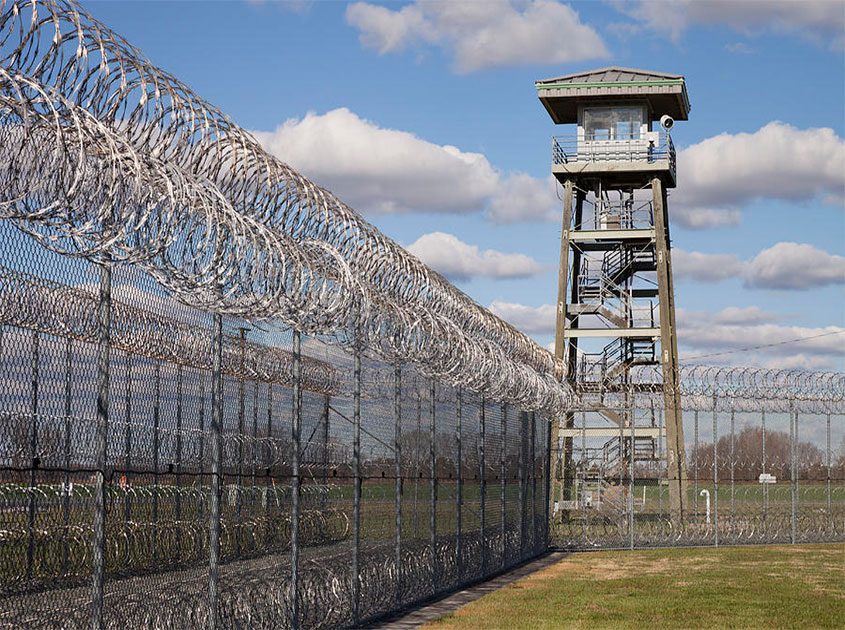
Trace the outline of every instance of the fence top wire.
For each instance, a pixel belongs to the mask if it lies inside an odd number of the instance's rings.
[[[524,408],[559,412],[569,407],[572,392],[559,380],[563,365],[521,332],[491,314],[361,218],[355,211],[263,150],[249,133],[174,77],[152,65],[143,54],[69,0],[0,0],[0,104],[3,120],[0,136],[4,159],[0,172],[0,214],[53,250],[70,255],[139,265],[179,300],[195,307],[273,325],[290,326],[344,345],[358,343],[389,361],[411,361],[421,373]]]
[[[794,369],[778,369],[736,366],[680,365],[677,394],[681,397],[684,409],[716,410],[792,412],[845,414],[845,374],[838,372],[825,372]],[[618,387],[582,392],[578,405],[588,407],[601,401],[605,406],[622,405],[628,396],[637,395],[640,404],[649,399],[655,408],[662,408],[665,402],[665,395],[659,366],[635,366],[630,370],[628,383]]]

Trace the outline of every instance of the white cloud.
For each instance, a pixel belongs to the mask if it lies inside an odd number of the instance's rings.
[[[254,134],[266,149],[291,166],[337,194],[346,203],[364,213],[389,214],[417,211],[442,212],[473,212],[481,210],[489,197],[495,193],[499,184],[499,175],[482,154],[462,152],[454,146],[433,144],[408,132],[382,128],[343,107],[321,115],[311,112],[301,119],[290,119],[272,132],[258,132]]]
[[[255,132],[256,137],[270,152],[325,187],[365,215],[419,212],[468,213],[485,212],[490,220],[499,223],[522,221],[559,222],[560,202],[555,193],[554,177],[538,178],[522,173],[501,173],[483,154],[463,151],[454,146],[434,144],[408,132],[380,127],[343,107],[323,114],[309,113],[304,118],[288,120],[272,132]],[[845,174],[840,166],[845,162],[845,142],[830,129],[799,130],[785,123],[773,122],[752,134],[720,134],[679,152],[680,187],[674,190],[669,204],[673,222],[687,227],[700,228],[739,224],[741,206],[755,198],[773,198],[798,201],[820,197],[823,204],[845,205]]]
[[[462,151],[454,146],[434,144],[405,131],[382,128],[345,108],[339,108],[323,114],[309,113],[302,119],[290,119],[272,132],[253,132],[266,149],[294,168],[336,194],[343,201],[364,214],[396,214],[416,212],[469,213],[486,211],[491,219],[499,223],[530,220],[546,221],[556,217],[555,207],[561,203],[556,199],[553,178],[538,179],[523,173],[503,174],[492,166],[483,154]]]
[[[753,54],[755,51],[744,42],[738,42],[734,44],[727,44],[723,47],[728,51],[737,54]]]
[[[516,303],[511,303],[498,300],[494,300],[488,308],[491,312],[526,334],[549,334],[554,332],[556,316],[555,306],[551,304],[545,304],[539,307],[532,307]]]
[[[845,284],[845,257],[833,254],[808,244],[789,242],[781,242],[761,251],[753,258],[747,261],[741,261],[738,256],[731,254],[708,254],[677,249],[672,250],[674,276],[679,282],[687,279],[699,282],[717,282],[733,278],[742,278],[745,287],[790,290],[804,290],[837,284]]]
[[[714,314],[713,321],[719,324],[735,325],[768,323],[781,319],[781,316],[773,312],[765,311],[758,306],[740,307],[730,306]]]
[[[811,328],[770,324],[760,324],[748,325],[711,323],[688,327],[679,324],[678,339],[681,344],[701,350],[720,351],[735,350],[760,346],[770,346],[765,348],[754,349],[758,353],[782,356],[789,356],[799,353],[830,356],[840,358],[845,355],[845,328],[834,326],[819,328]]]
[[[764,368],[775,369],[799,369],[815,371],[822,370],[838,369],[837,364],[831,357],[827,356],[810,355],[803,353],[794,353],[786,356],[774,357],[760,361],[760,366]]]
[[[845,203],[845,142],[831,128],[813,128],[802,130],[775,120],[754,133],[720,134],[680,151],[678,155],[679,187],[673,192],[670,207],[674,221],[692,229],[738,223],[740,206],[756,199],[777,199],[793,201],[805,201],[820,197],[824,203],[842,208]]]
[[[314,0],[284,0],[273,2],[270,0],[246,0],[248,4],[255,6],[271,5],[274,7],[285,9],[291,12],[301,14],[306,13],[310,10],[314,3]]]
[[[680,307],[676,308],[676,318],[679,326],[689,328],[715,324],[728,325],[743,325],[769,323],[783,319],[783,316],[762,309],[756,306],[744,307],[731,306],[715,313],[691,310]]]
[[[383,54],[399,52],[407,48],[426,44],[444,48],[452,54],[456,69],[462,73],[489,68],[537,63],[558,64],[609,56],[608,51],[598,33],[591,27],[582,23],[577,12],[569,6],[550,0],[488,0],[484,2],[437,2],[417,1],[396,10],[363,2],[351,4],[346,11],[347,21],[359,30],[361,43]]]
[[[681,202],[675,206],[674,201],[669,204],[670,215],[672,222],[693,230],[735,226],[741,224],[741,212],[735,209],[731,210],[712,208],[688,208]]]
[[[685,29],[693,24],[724,25],[749,35],[767,32],[798,35],[819,43],[825,43],[834,49],[841,49],[845,30],[845,12],[840,0],[758,0],[742,2],[734,0],[672,0],[661,2],[640,0],[626,4],[618,3],[628,14],[644,23],[650,29],[665,35],[678,42]]]
[[[544,271],[545,267],[535,260],[523,254],[507,254],[492,249],[480,250],[477,246],[466,244],[453,235],[441,232],[435,232],[422,236],[406,248],[424,263],[451,280],[467,279],[472,277],[505,278],[522,278],[532,276]]]
[[[492,197],[488,209],[488,218],[497,223],[507,223],[530,220],[528,221],[561,222],[562,202],[556,196],[557,180],[551,175],[545,180],[521,173],[516,173],[502,180],[496,192]]]
[[[833,367],[845,357],[845,328],[834,326],[811,328],[773,323],[787,318],[752,305],[751,307],[729,307],[715,313],[678,308],[676,314],[678,325],[678,341],[683,347],[680,351],[681,361],[698,362],[718,364],[755,365],[767,367],[821,369]]]
[[[743,271],[744,267],[738,256],[731,254],[708,254],[697,252],[689,252],[676,248],[672,248],[672,262],[674,278],[678,280],[690,279],[701,282],[716,282],[739,276]]]
[[[781,242],[758,253],[747,265],[745,276],[745,285],[752,287],[778,289],[795,289],[802,290],[834,284],[845,284],[845,257],[832,254],[808,244],[802,244],[791,242]]]

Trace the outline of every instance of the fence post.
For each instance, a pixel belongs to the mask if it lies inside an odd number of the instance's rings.
[[[291,424],[292,444],[291,469],[291,577],[290,590],[291,612],[291,626],[293,630],[298,630],[300,606],[298,590],[299,584],[299,515],[300,474],[301,422],[301,333],[294,329],[292,346],[293,356],[292,420]],[[359,437],[358,428],[356,423],[356,450]],[[359,371],[358,356],[356,351],[356,371]],[[356,507],[356,546],[357,544],[357,505]]]
[[[182,426],[183,367],[181,364],[177,366],[177,382],[176,427],[176,454],[175,477],[177,489],[181,490],[182,449],[183,451],[182,436]],[[181,559],[181,516],[182,512],[181,497],[181,493],[177,490],[175,498],[175,519],[177,523],[175,535],[176,551],[175,550],[177,562]]]
[[[154,397],[153,420],[153,521],[156,526],[158,524],[159,492],[160,439],[160,391],[161,387],[160,370],[161,364],[160,360],[156,359],[154,365]],[[153,529],[153,557],[154,563],[157,563],[158,553],[158,532],[155,526]]]
[[[531,467],[530,471],[531,489],[531,531],[532,553],[536,553],[537,545],[536,508],[536,419],[535,412],[531,411],[531,422],[530,449],[530,461]]]
[[[125,419],[126,417],[124,465],[127,482],[127,488],[125,489],[124,506],[124,521],[129,522],[131,517],[130,494],[128,491],[128,486],[130,482],[131,456],[132,433],[131,428],[131,400],[132,368],[132,356],[128,351],[126,354],[126,373],[125,396]]]
[[[63,535],[62,564],[64,575],[68,573],[69,552],[68,535],[70,519],[70,449],[71,438],[70,419],[72,410],[71,403],[72,363],[72,339],[68,336],[66,344],[66,361],[65,370],[66,374],[65,385],[64,452],[64,465],[65,469],[64,480],[63,521]]]
[[[109,381],[111,302],[111,262],[101,263],[97,326],[98,330],[98,359],[96,424],[96,452],[97,458],[95,478],[95,502],[93,552],[92,617],[92,630],[100,630],[104,627],[103,610],[105,561],[105,471],[107,459],[107,449],[109,402]]]
[[[266,474],[264,507],[265,525],[265,545],[268,551],[271,547],[275,538],[274,533],[274,528],[270,517],[271,503],[271,488],[273,487],[271,469],[272,453],[271,446],[272,436],[273,383],[267,382],[267,405],[266,442],[264,453],[264,461]],[[323,471],[323,482],[321,506],[325,511],[326,493],[326,468],[324,464]]]
[[[630,434],[629,473],[630,484],[629,489],[629,499],[628,503],[629,511],[629,549],[634,550],[634,525],[635,521],[634,517],[635,501],[634,495],[635,489],[635,409],[633,394],[633,390],[629,394],[631,398],[631,402],[629,408]]]
[[[211,476],[209,519],[209,630],[216,630],[218,617],[220,545],[221,522],[222,456],[223,385],[222,378],[222,316],[216,312],[213,317],[212,368],[212,382],[211,386],[212,402],[212,414],[210,426]]]
[[[717,425],[717,397],[715,393],[713,395],[713,474],[714,490],[713,494],[714,526],[714,543],[717,548],[719,544],[718,500],[718,457],[717,446],[718,442]]]
[[[663,457],[663,433],[664,415],[662,411],[658,410],[658,463],[657,461],[658,468],[657,472],[658,494],[659,517],[661,532],[661,538],[664,534],[663,503],[663,485],[661,482],[661,461]],[[653,411],[653,402],[652,404],[652,413]],[[667,469],[667,477],[668,475],[668,467]]]
[[[797,542],[799,532],[797,520],[800,512],[800,496],[799,492],[800,476],[798,454],[797,450],[800,438],[799,435],[799,412],[796,408],[794,411],[794,421],[795,425],[794,434],[793,456],[794,466],[794,505],[795,503],[793,522],[793,527],[795,532],[794,537]]]
[[[735,511],[735,412],[733,398],[731,398],[730,425],[730,482],[731,486],[730,499],[730,518],[731,528],[733,531],[733,526]]]
[[[828,533],[832,528],[831,495],[831,444],[830,440],[831,436],[831,413],[828,411],[826,418],[826,447],[827,469],[827,525]]]
[[[793,400],[790,396],[789,403],[790,441],[790,473],[791,491],[790,495],[791,499],[791,544],[795,544],[796,540],[796,492],[797,488],[796,475],[795,449],[797,437],[797,414],[793,410]]]
[[[328,478],[329,456],[330,420],[330,394],[325,394],[324,398],[323,419],[324,423],[323,428],[323,444],[322,475],[321,507],[324,511],[327,507],[328,493]],[[268,420],[268,435],[269,433],[269,418]],[[268,408],[268,418],[269,416],[269,406]]]
[[[485,451],[485,400],[482,395],[479,415],[479,428],[480,426],[479,441],[480,505],[480,546],[482,557],[482,575],[486,575],[487,571],[487,547],[485,531],[486,509]]]
[[[463,583],[463,552],[462,529],[463,482],[463,463],[462,440],[462,390],[458,386],[456,394],[456,431],[457,453],[457,468],[456,517],[456,537],[458,572],[458,582]]]
[[[761,415],[761,440],[762,474],[766,474],[766,417],[765,410],[762,410]],[[764,534],[766,530],[768,485],[768,483],[762,483],[762,489],[761,498],[763,514],[763,518]]]
[[[253,527],[255,527],[256,503],[257,496],[256,487],[256,474],[258,431],[258,416],[259,382],[257,378],[254,380],[253,395],[253,425],[251,446],[250,450],[251,464],[251,516],[253,520]],[[257,529],[256,527],[250,537],[251,545],[251,549],[255,550]],[[266,507],[267,501],[265,497],[264,503]]]
[[[507,426],[507,404],[503,404],[501,411],[501,426],[500,434],[501,440],[500,463],[500,491],[501,507],[500,516],[501,522],[500,526],[501,534],[500,548],[501,556],[501,568],[504,569],[507,563],[506,556],[506,448]]]
[[[418,500],[419,480],[421,476],[421,428],[421,401],[422,395],[419,389],[419,384],[415,381],[415,394],[417,399],[415,444],[414,455],[415,462],[414,471],[414,493],[413,516],[413,537],[416,542],[418,531]]]
[[[589,468],[589,459],[587,456],[586,433],[586,411],[582,410],[580,414],[581,420],[581,476],[579,482],[576,486],[576,500],[580,501],[582,512],[581,526],[582,544],[588,539],[588,509],[585,497],[585,487],[586,475]],[[601,499],[601,483],[597,486],[599,496],[592,498],[597,504]]]
[[[625,516],[624,511],[626,507],[626,500],[624,490],[626,472],[625,467],[625,450],[624,446],[625,436],[625,422],[624,418],[619,422],[618,457],[619,502],[622,512],[616,524],[620,538],[619,544],[621,548],[624,532],[622,528],[622,517]],[[626,392],[623,411],[623,416],[629,414],[628,397]],[[629,525],[627,518],[625,523]]]
[[[361,367],[359,340],[355,339],[354,350],[353,385],[353,421],[354,425],[353,446],[353,551],[352,565],[353,607],[353,624],[357,625],[360,618],[360,509],[361,489],[360,408]]]
[[[245,347],[246,333],[249,329],[245,327],[238,327],[239,337],[238,341],[239,357],[238,400],[238,459],[237,464],[236,527],[236,557],[241,557],[242,517],[243,472],[244,454],[245,420]],[[297,359],[294,355],[294,364]]]
[[[31,409],[30,450],[28,500],[28,537],[26,559],[26,579],[31,580],[34,562],[34,547],[36,500],[35,492],[36,472],[38,465],[37,457],[38,439],[38,414],[39,392],[39,335],[38,331],[32,331]]]
[[[402,596],[403,569],[401,559],[401,502],[402,498],[401,421],[401,364],[397,361],[394,372],[394,410],[394,426],[395,472],[394,497],[394,514],[395,542],[394,557],[397,578],[396,587],[396,605],[401,604]]]
[[[517,463],[518,467],[518,511],[519,515],[518,526],[518,537],[519,541],[518,558],[520,561],[523,557],[524,541],[524,510],[525,494],[524,471],[525,439],[524,433],[527,413],[520,409],[518,431],[519,435],[518,439],[519,447]]]
[[[550,545],[550,499],[551,473],[551,460],[549,456],[551,451],[551,423],[544,419],[545,428],[545,446],[548,456],[544,458],[545,500],[544,514],[545,532],[545,549],[547,550]]]
[[[429,385],[429,400],[430,404],[429,415],[429,458],[430,478],[429,482],[430,490],[430,547],[432,576],[436,591],[439,578],[439,572],[437,564],[437,554],[436,550],[437,536],[437,492],[435,443],[436,433],[435,421],[436,411],[435,395],[436,397],[435,381],[431,377]]]
[[[205,477],[205,406],[206,402],[205,397],[205,375],[200,372],[199,379],[199,411],[198,415],[199,435],[199,493],[202,495]],[[204,514],[204,504],[201,499],[199,507],[199,513],[198,515],[201,519]]]
[[[699,413],[697,409],[694,412],[694,447],[693,451],[694,455],[693,465],[694,471],[694,508],[695,512],[694,523],[698,525],[698,500],[699,494],[698,485],[699,451],[698,447],[699,429]]]

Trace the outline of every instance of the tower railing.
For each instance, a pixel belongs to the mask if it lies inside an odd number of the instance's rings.
[[[592,224],[582,222],[581,229],[596,229],[645,229],[653,227],[654,223],[653,210],[653,202],[647,201],[630,199],[612,200],[603,199],[600,203],[596,203],[591,214]]]
[[[670,134],[664,130],[656,132],[650,132],[643,134],[629,134],[613,137],[587,136],[583,133],[574,135],[553,135],[553,161],[555,165],[613,161],[642,162],[652,163],[665,160],[669,162],[670,169],[674,172],[676,155],[674,146]]]

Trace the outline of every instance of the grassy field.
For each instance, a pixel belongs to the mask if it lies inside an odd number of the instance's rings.
[[[769,546],[708,549],[677,549],[579,553],[459,609],[454,613],[422,627],[428,630],[562,629],[566,628],[621,629],[653,628],[658,629],[837,629],[845,627],[845,545]]]

